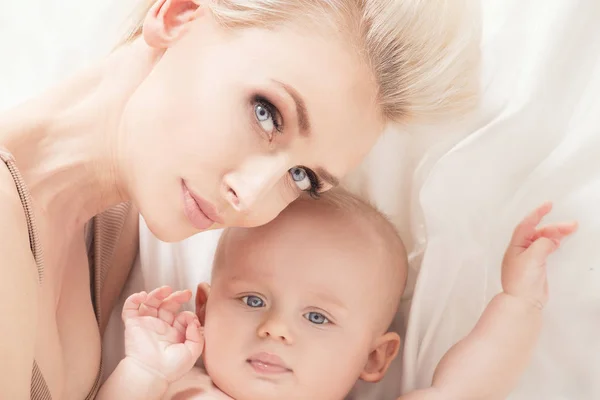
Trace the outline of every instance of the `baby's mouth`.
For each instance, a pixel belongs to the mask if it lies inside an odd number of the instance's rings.
[[[284,362],[280,357],[273,354],[265,353],[259,353],[249,358],[247,362],[255,371],[261,374],[267,374],[271,375],[291,373],[292,371]]]

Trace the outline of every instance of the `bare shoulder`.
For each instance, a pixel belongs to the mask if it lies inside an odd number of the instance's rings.
[[[36,271],[32,265],[34,262],[29,243],[29,237],[25,212],[22,204],[14,181],[9,171],[3,163],[0,163],[0,271],[4,271],[8,268],[24,274],[37,280]]]
[[[37,271],[29,244],[29,238],[25,213],[21,204],[15,184],[10,173],[3,163],[0,164],[0,318],[11,323],[4,324],[0,332],[0,358],[10,361],[0,367],[0,398],[26,398],[29,394],[31,378],[31,366],[33,361],[37,318],[37,296],[38,290]]]
[[[195,367],[179,380],[171,384],[167,392],[163,398],[163,400],[233,400],[214,386],[209,376],[201,368]]]

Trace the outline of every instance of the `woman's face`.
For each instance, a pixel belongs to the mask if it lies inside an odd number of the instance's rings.
[[[328,190],[361,161],[375,142],[383,127],[376,101],[376,88],[367,69],[353,52],[351,46],[308,27],[291,24],[272,30],[254,28],[226,30],[216,24],[208,12],[186,25],[188,30],[181,38],[170,45],[152,71],[128,102],[123,117],[128,187],[132,197],[153,233],[163,241],[177,241],[209,227],[261,225],[269,221],[299,196]]]

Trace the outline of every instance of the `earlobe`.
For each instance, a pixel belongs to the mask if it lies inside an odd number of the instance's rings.
[[[396,357],[399,351],[401,340],[398,334],[394,332],[389,332],[379,338],[370,354],[364,369],[359,378],[364,381],[374,383],[380,381],[384,376],[391,363]]]
[[[201,11],[198,0],[156,0],[156,1],[145,17],[143,28],[143,35],[144,39],[149,46],[156,48],[168,48],[171,44],[179,39],[186,31],[189,23],[198,17]]]
[[[195,302],[196,309],[196,313],[199,319],[200,323],[204,326],[206,313],[206,307],[210,290],[210,285],[207,283],[200,283],[197,287],[196,297]]]

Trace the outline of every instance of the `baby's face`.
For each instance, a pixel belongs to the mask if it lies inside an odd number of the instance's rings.
[[[381,273],[371,265],[379,261],[371,258],[372,250],[364,239],[341,226],[324,229],[318,218],[293,221],[293,229],[277,229],[277,224],[255,229],[230,231],[218,258],[206,310],[204,360],[208,373],[219,388],[236,400],[277,399],[341,400],[360,376],[373,365],[373,350],[382,343],[385,331],[379,311],[386,302],[381,291]],[[386,335],[394,342],[385,352],[396,352],[399,338]]]

